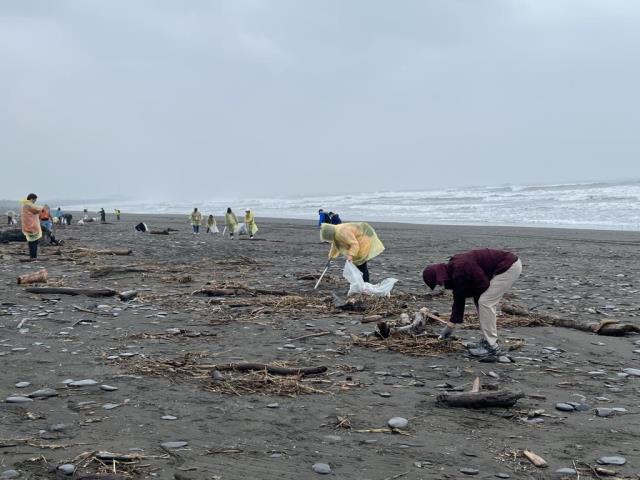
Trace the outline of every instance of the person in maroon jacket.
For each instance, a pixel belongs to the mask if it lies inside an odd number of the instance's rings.
[[[449,322],[440,335],[441,340],[450,337],[457,325],[462,323],[466,298],[473,298],[478,312],[480,326],[484,339],[475,351],[478,356],[482,356],[484,361],[496,361],[500,354],[496,322],[496,306],[506,292],[511,288],[522,272],[522,264],[519,258],[511,252],[491,249],[478,249],[455,255],[446,264],[442,263],[428,266],[423,270],[423,280],[433,290],[437,284],[453,291],[453,304]]]

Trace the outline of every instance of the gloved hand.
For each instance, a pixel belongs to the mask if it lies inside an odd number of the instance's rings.
[[[438,338],[440,340],[444,340],[449,339],[455,330],[455,328],[452,324],[448,324],[448,325],[444,327],[440,334]]]

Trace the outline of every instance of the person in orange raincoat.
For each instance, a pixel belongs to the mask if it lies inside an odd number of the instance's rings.
[[[362,272],[364,281],[369,283],[368,261],[377,256],[384,251],[385,247],[379,239],[374,229],[367,223],[362,222],[360,223],[345,223],[334,225],[325,223],[321,224],[320,231],[320,236],[322,241],[331,243],[331,248],[328,255],[329,259],[336,258],[341,254],[346,256],[346,260],[351,262]]]
[[[37,195],[31,192],[26,198],[21,200],[22,208],[21,222],[22,224],[22,231],[25,236],[29,246],[29,254],[31,259],[35,260],[37,256],[38,241],[42,236],[42,232],[40,224],[40,214],[42,207],[35,204],[37,199]]]

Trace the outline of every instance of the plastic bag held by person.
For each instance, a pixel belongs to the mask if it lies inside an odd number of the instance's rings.
[[[350,288],[348,292],[348,296],[359,293],[383,297],[389,297],[391,291],[398,279],[392,278],[387,278],[377,284],[366,283],[363,279],[362,273],[352,262],[346,261],[344,269],[343,276],[350,284]]]

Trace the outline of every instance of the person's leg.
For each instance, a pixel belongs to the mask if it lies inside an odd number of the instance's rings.
[[[32,259],[36,259],[37,258],[37,254],[38,240],[34,241],[30,241],[28,242],[30,258]]]
[[[368,283],[370,278],[369,275],[368,266],[366,261],[365,263],[355,266],[362,272],[363,276],[363,280]]]
[[[498,338],[496,322],[496,307],[503,296],[511,287],[519,277],[522,271],[522,264],[519,259],[505,272],[496,276],[491,280],[489,288],[480,296],[478,303],[478,311],[480,328],[487,342],[492,347],[496,345]]]

